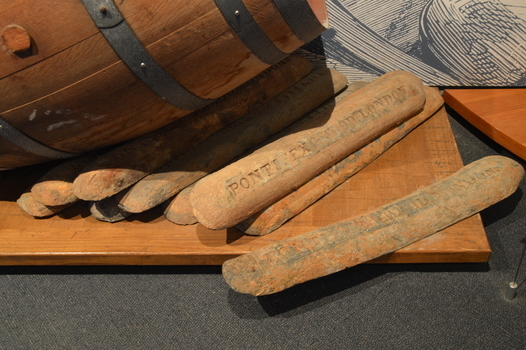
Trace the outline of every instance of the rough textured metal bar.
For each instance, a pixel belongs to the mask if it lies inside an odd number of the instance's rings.
[[[180,156],[165,164],[154,172],[141,180],[127,190],[119,192],[118,196],[122,196],[118,205],[127,212],[139,213],[154,207],[164,202],[187,186],[218,169],[242,154],[255,147],[317,107],[347,86],[347,78],[342,73],[326,68],[316,70],[288,89],[257,109],[252,111],[241,118],[221,129]]]
[[[112,196],[104,199],[100,201],[94,201],[89,203],[89,208],[91,213],[94,218],[100,221],[112,223],[122,221],[132,214],[127,212],[119,208],[116,197]]]
[[[113,0],[81,0],[95,23],[117,54],[135,75],[152,90],[168,102],[183,109],[190,110],[195,110],[203,107],[214,101],[213,100],[200,98],[189,91],[170,76],[151,56],[138,39],[121,14]]]
[[[422,112],[406,121],[398,127],[388,132],[344,159],[302,186],[273,204],[235,226],[245,233],[251,235],[265,235],[277,229],[288,220],[294,217],[372,162],[424,121],[433,115],[443,104],[443,100],[437,89],[426,87],[426,103]]]
[[[273,0],[274,3],[286,22],[298,38],[305,43],[307,43],[311,41],[323,32],[326,28],[321,24],[311,8],[307,0]]]
[[[35,200],[30,192],[25,192],[18,198],[16,202],[20,209],[21,209],[27,214],[34,217],[41,218],[48,217],[52,216],[69,207],[76,203],[71,203],[66,205],[54,206],[46,206]]]
[[[245,115],[261,106],[293,85],[308,74],[313,68],[309,61],[297,55],[290,55],[279,63],[270,67],[252,79],[218,99],[213,103],[182,118],[162,128],[144,135],[115,148],[100,157],[82,172],[74,182],[74,191],[78,197],[85,200],[96,201],[109,197],[132,185],[152,172],[219,130]]]
[[[68,160],[58,165],[47,172],[31,187],[31,194],[35,200],[47,206],[54,206],[72,204],[80,199],[74,194],[72,189],[73,181],[84,167],[98,157],[101,153],[91,153]]]
[[[193,188],[193,185],[190,185],[177,194],[171,201],[166,201],[168,202],[164,209],[164,215],[166,219],[176,224],[181,225],[189,225],[196,224],[197,220],[193,214],[192,208],[190,204],[189,196]]]
[[[17,129],[0,116],[0,137],[20,148],[30,153],[40,156],[52,159],[63,159],[78,156],[78,154],[64,152],[53,149],[29,137]]]
[[[260,210],[268,206],[321,173],[337,162],[422,110],[425,102],[424,88],[419,78],[409,72],[393,71],[379,78],[342,101],[334,105],[328,116],[310,120],[279,139],[258,149],[252,153],[197,182],[191,194],[191,203],[198,221],[206,227],[212,229],[222,229],[234,226]]]
[[[289,238],[227,261],[223,265],[223,275],[228,284],[236,291],[256,295],[264,295],[278,292],[297,284],[334,273],[399,249],[435,233],[494,204],[515,192],[524,175],[524,168],[512,159],[500,156],[489,156],[467,165],[449,177],[371,212],[332,224],[295,237]]]
[[[277,48],[254,19],[246,7],[242,0],[214,0],[217,6],[227,22],[243,42],[258,59],[265,63],[272,65],[280,61],[288,55]]]

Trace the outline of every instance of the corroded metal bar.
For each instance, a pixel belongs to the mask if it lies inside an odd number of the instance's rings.
[[[89,203],[89,208],[91,213],[94,218],[100,221],[112,223],[122,221],[132,214],[123,210],[118,207],[118,202],[116,196],[112,196],[99,201],[93,201]]]
[[[267,145],[197,182],[190,196],[191,203],[196,217],[201,224],[211,229],[224,229],[235,225],[289,193],[342,159],[422,110],[425,102],[425,94],[421,80],[412,73],[400,71],[393,71],[382,76],[334,106],[328,117],[315,119],[301,125],[289,134]]]
[[[51,206],[47,206],[42,204],[34,199],[32,193],[29,191],[27,191],[18,198],[16,202],[20,209],[21,209],[26,213],[31,216],[39,218],[49,217],[54,215],[67,208],[75,204],[76,203],[65,204],[67,205]]]
[[[444,102],[436,88],[426,87],[426,103],[422,112],[409,119],[398,127],[388,132],[336,164],[324,172],[270,206],[262,210],[235,226],[248,235],[265,235],[277,229],[288,220],[295,216],[372,162],[420,124],[434,114]]]
[[[189,225],[196,224],[197,220],[194,215],[190,203],[189,196],[193,188],[193,185],[190,185],[178,193],[170,202],[168,200],[163,212],[166,219],[176,224],[181,225]]]
[[[254,110],[210,136],[180,156],[175,158],[144,178],[126,191],[120,193],[119,206],[127,212],[137,213],[145,211],[162,203],[189,185],[221,167],[259,144],[311,111],[346,87],[348,82],[346,76],[334,70],[326,68],[322,68],[314,71],[294,85],[259,108]]]
[[[83,171],[74,182],[74,192],[79,198],[89,201],[97,201],[112,196],[135,183],[163,165],[178,156],[220,129],[259,107],[292,86],[312,71],[312,64],[307,60],[296,55],[291,55],[276,65],[269,68],[262,73],[220,98],[212,104],[172,123],[162,128],[137,138],[115,148],[99,158]]]
[[[31,193],[34,199],[44,205],[49,206],[67,205],[80,200],[73,192],[73,182],[83,168],[102,154],[101,151],[80,156],[66,161],[53,168],[42,176],[31,188]]]
[[[236,291],[256,295],[264,295],[278,292],[300,283],[324,276],[367,261],[399,249],[435,233],[494,204],[515,192],[524,175],[524,168],[514,160],[500,156],[489,156],[467,165],[452,175],[434,184],[368,213],[338,222],[304,234],[289,238],[227,261],[223,265],[223,275],[227,283]]]

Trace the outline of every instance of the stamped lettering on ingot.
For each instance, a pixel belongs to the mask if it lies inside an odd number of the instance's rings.
[[[276,159],[271,160],[271,161],[264,164],[245,175],[237,178],[235,181],[230,181],[227,185],[228,193],[229,191],[231,197],[236,197],[239,193],[239,192],[250,188],[258,183],[262,183],[271,178],[282,169],[281,168]]]
[[[367,123],[379,118],[388,113],[393,108],[405,101],[409,92],[405,86],[402,85],[392,89],[371,102],[357,109],[355,109],[349,114],[343,114],[341,118],[319,128],[315,133],[297,141],[295,146],[282,151],[277,152],[271,160],[230,179],[225,183],[226,195],[230,200],[235,200],[241,194],[264,184],[277,177],[284,171],[292,170],[299,164],[320,152],[326,147],[342,138],[345,134],[352,133],[361,128]],[[318,114],[325,112],[325,108],[317,113]]]

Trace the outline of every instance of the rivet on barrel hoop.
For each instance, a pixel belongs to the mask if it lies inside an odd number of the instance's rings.
[[[216,5],[229,25],[252,53],[263,62],[269,65],[274,65],[280,61],[288,55],[277,48],[254,19],[242,0],[215,0]]]
[[[135,35],[123,17],[113,0],[82,0],[83,3],[96,25],[117,54],[121,59],[136,76],[152,90],[168,102],[177,107],[188,110],[193,110],[200,109],[215,100],[202,98],[193,94],[175,80],[154,60]]]

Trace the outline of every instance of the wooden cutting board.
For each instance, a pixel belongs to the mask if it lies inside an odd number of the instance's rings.
[[[2,173],[0,180],[0,265],[220,265],[226,260],[284,238],[304,233],[333,222],[365,212],[408,194],[417,189],[431,184],[453,173],[461,167],[462,163],[445,110],[439,112],[366,168],[274,232],[262,237],[247,236],[235,228],[219,231],[211,231],[201,225],[179,226],[167,221],[159,208],[130,217],[126,220],[112,224],[98,221],[90,216],[86,203],[79,203],[54,217],[46,219],[36,219],[28,216],[17,207],[15,199],[43,173],[45,166],[12,170]],[[419,242],[393,253],[380,257],[372,262],[380,263],[487,262],[491,251],[479,214],[475,215]]]
[[[446,103],[464,118],[489,137],[507,149],[523,159],[526,159],[526,89],[523,88],[519,89],[446,89],[443,96]]]

